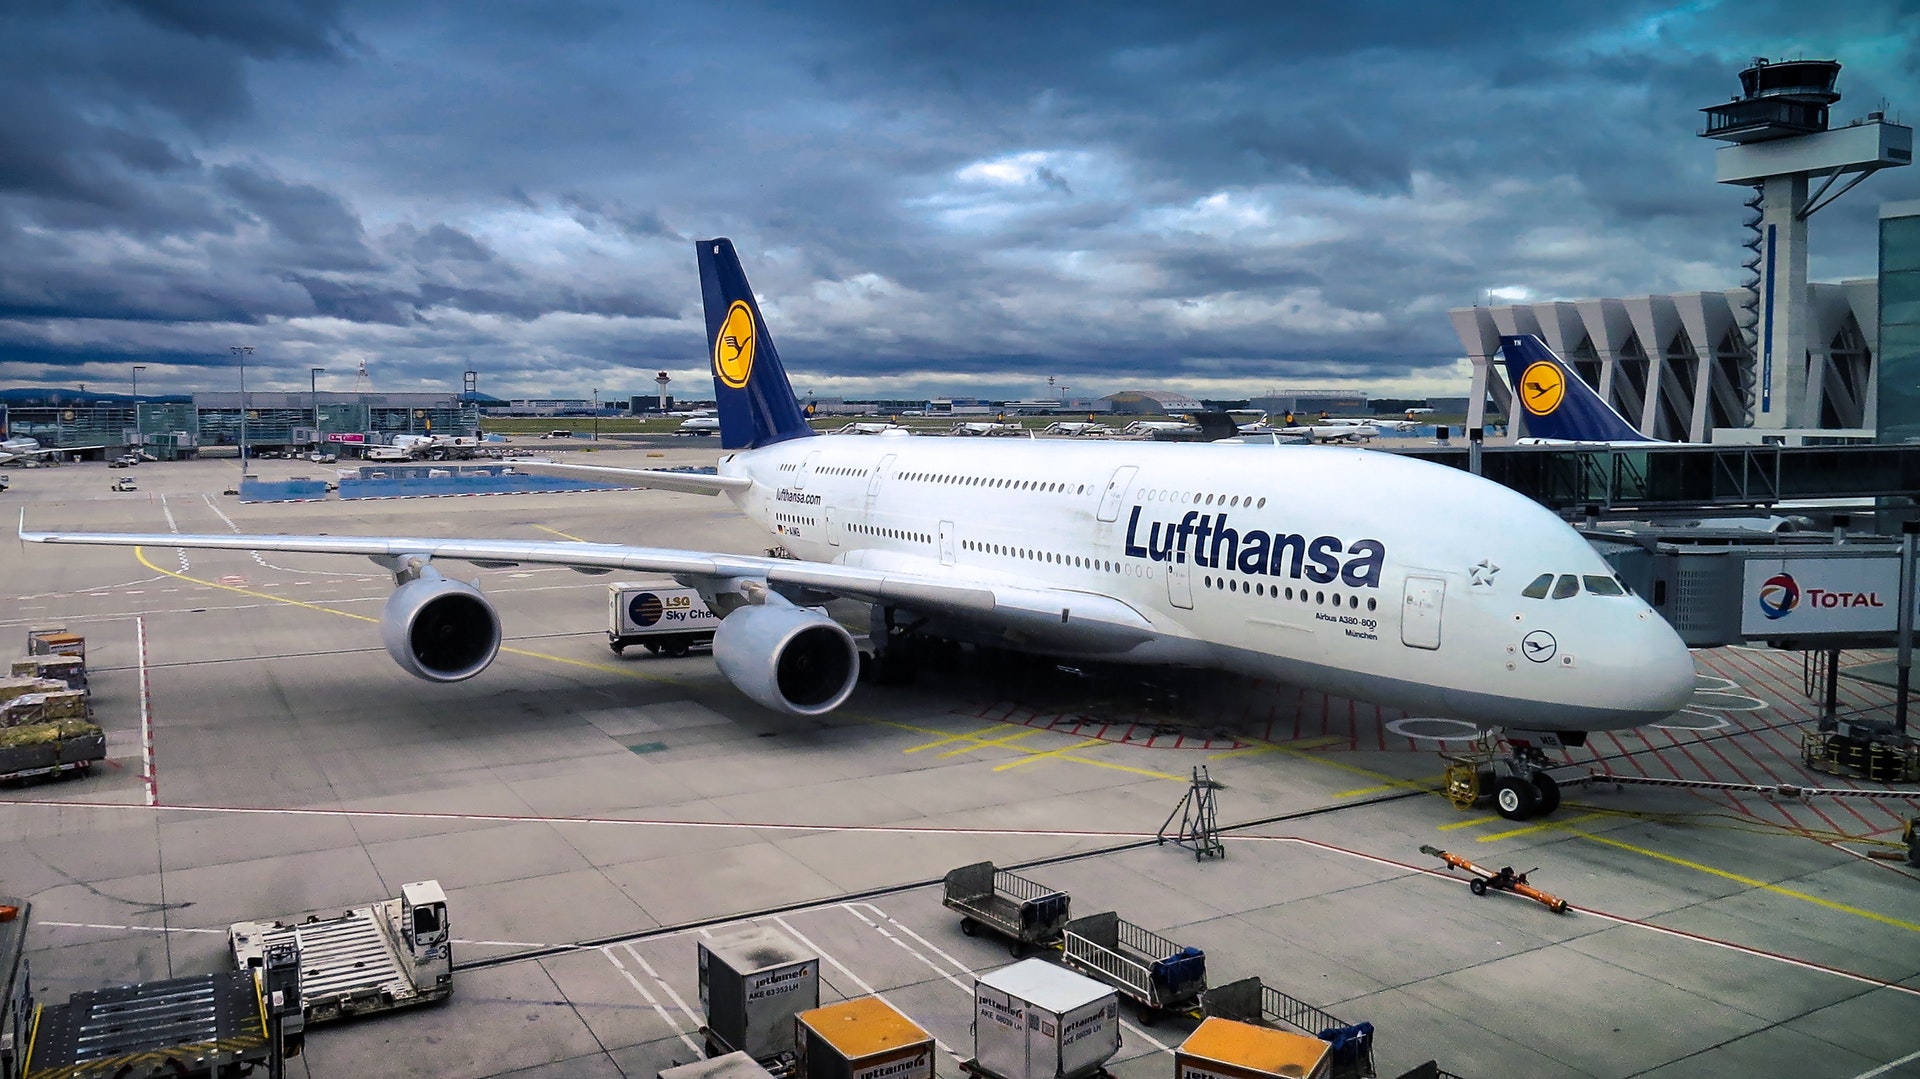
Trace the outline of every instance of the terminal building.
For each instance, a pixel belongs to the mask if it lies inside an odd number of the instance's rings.
[[[1511,389],[1496,362],[1500,335],[1536,334],[1644,436],[1671,441],[1785,445],[1873,440],[1882,432],[1920,433],[1920,390],[1915,390],[1910,328],[1915,320],[1906,274],[1920,265],[1920,203],[1889,203],[1881,209],[1879,276],[1828,284],[1808,282],[1809,218],[1880,169],[1911,165],[1913,131],[1876,111],[1836,127],[1831,122],[1840,65],[1836,60],[1757,61],[1740,73],[1741,95],[1708,107],[1701,137],[1721,142],[1715,161],[1717,182],[1749,189],[1743,282],[1727,290],[1455,309],[1449,315],[1473,368],[1468,425],[1481,427],[1489,394],[1525,434],[1525,413],[1514,415]],[[1882,363],[1883,340],[1902,350],[1898,365]],[[1901,397],[1882,399],[1883,384]]]
[[[248,391],[245,395],[245,438],[251,452],[310,451],[388,444],[399,434],[475,435],[479,427],[479,406],[455,393],[365,393]],[[196,393],[189,402],[123,402],[11,408],[6,411],[6,436],[37,439],[45,447],[106,447],[91,454],[106,457],[136,446],[162,459],[193,455],[202,447],[239,446],[242,438],[242,393]]]

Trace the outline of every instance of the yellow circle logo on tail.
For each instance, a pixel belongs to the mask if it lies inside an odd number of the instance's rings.
[[[1529,366],[1522,375],[1519,391],[1522,405],[1531,414],[1541,416],[1549,415],[1558,407],[1565,395],[1565,377],[1559,368],[1550,362],[1540,361]]]
[[[747,385],[752,369],[755,352],[755,324],[751,310],[745,302],[737,300],[731,304],[716,337],[713,348],[713,371],[722,383],[731,389],[743,389]]]

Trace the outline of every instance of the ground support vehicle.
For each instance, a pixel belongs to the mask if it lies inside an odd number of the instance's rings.
[[[30,904],[22,898],[0,896],[0,1076],[9,1079],[19,1075],[29,1035],[33,1009],[29,972],[24,945]]]
[[[1070,896],[994,866],[993,862],[981,862],[951,870],[944,879],[943,905],[962,914],[961,931],[971,937],[983,926],[1009,939],[1011,955],[1020,959],[1029,947],[1053,944],[1060,939],[1062,928],[1069,920]]]
[[[1150,1026],[1163,1012],[1195,1007],[1206,987],[1205,956],[1200,949],[1182,946],[1124,920],[1112,911],[1068,921],[1062,930],[1062,961],[1066,966],[1113,986],[1135,1003],[1142,1023]]]
[[[64,1005],[34,1004],[22,949],[30,907],[24,900],[0,898],[0,1079],[206,1079],[245,1074],[262,1065],[269,1079],[283,1077],[285,1060],[299,1054],[304,1038],[297,987],[298,957],[288,948],[275,949],[260,970],[232,971],[75,993]]]
[[[106,740],[102,728],[83,720],[63,720],[52,722],[27,724],[0,729],[0,781],[19,781],[37,777],[88,772],[95,762],[106,759]]]
[[[312,1024],[446,1000],[453,992],[446,896],[437,881],[404,884],[400,896],[325,919],[315,916],[297,924],[242,922],[230,926],[230,946],[236,966],[242,971],[261,966],[275,945],[293,944],[299,951],[300,991],[305,1022]]]
[[[1329,1043],[1328,1062],[1330,1079],[1364,1079],[1375,1075],[1373,1060],[1374,1031],[1371,1023],[1349,1024],[1320,1009],[1264,984],[1257,975],[1204,991],[1201,1000],[1202,1012],[1208,1017],[1273,1029],[1289,1027]]]
[[[706,1056],[714,1059],[742,1051],[766,1071],[783,1078],[795,1071],[795,1016],[819,1007],[819,958],[782,932],[761,926],[750,926],[696,943],[699,992],[705,1022],[701,1028]]]
[[[1332,1079],[1329,1043],[1311,1036],[1210,1016],[1174,1051],[1176,1077],[1185,1079]]]
[[[721,619],[709,610],[697,591],[666,583],[638,582],[616,582],[608,584],[609,606],[608,642],[614,654],[622,654],[628,645],[643,644],[651,653],[685,657],[694,647],[710,646]]]

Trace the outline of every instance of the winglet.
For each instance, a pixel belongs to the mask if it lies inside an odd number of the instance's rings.
[[[1514,414],[1525,422],[1525,436],[1573,442],[1658,442],[1641,433],[1582,381],[1580,377],[1535,334],[1501,336],[1500,349],[1505,358],[1510,386],[1514,394]]]

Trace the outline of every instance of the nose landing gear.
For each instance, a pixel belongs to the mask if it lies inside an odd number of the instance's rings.
[[[1443,754],[1449,763],[1446,776],[1446,792],[1457,807],[1464,809],[1489,801],[1502,818],[1519,821],[1550,815],[1560,807],[1561,787],[1548,771],[1556,765],[1533,739],[1509,736],[1502,740],[1507,750],[1503,753],[1490,731],[1469,754]],[[1585,732],[1562,732],[1550,735],[1552,745],[1583,745]]]

